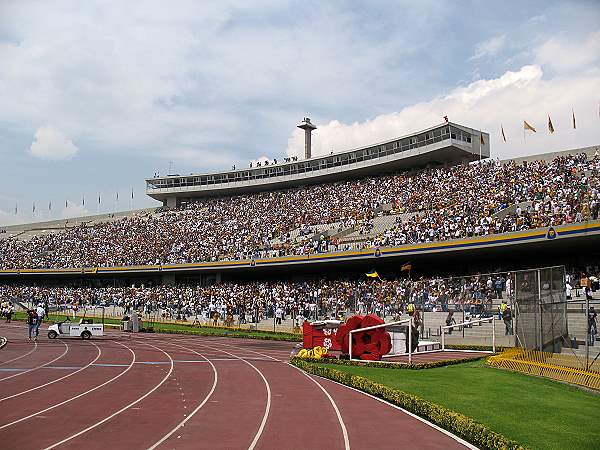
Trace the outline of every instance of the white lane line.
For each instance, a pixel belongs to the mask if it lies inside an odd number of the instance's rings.
[[[211,365],[213,371],[214,377],[213,384],[210,391],[199,405],[183,420],[169,432],[162,437],[162,438],[149,448],[149,450],[153,450],[165,441],[170,437],[177,431],[199,411],[206,403],[212,395],[217,385],[218,379],[218,375],[217,370],[214,364],[209,360],[205,358],[207,362]],[[187,347],[174,343],[170,343],[170,345],[176,346],[193,352],[201,357],[205,357],[200,353]]]
[[[96,348],[98,352],[95,358],[91,362],[75,371],[52,381],[46,383],[24,391],[11,395],[6,397],[0,398],[0,402],[28,393],[47,386],[67,378],[72,376],[84,370],[90,366],[101,357],[101,350],[95,343],[90,343]]]
[[[378,401],[402,412],[437,430],[463,445],[471,450],[478,450],[478,448],[450,432],[430,422],[425,419],[414,414],[398,406],[388,402],[384,399],[378,398],[360,390],[335,381],[327,378],[322,379],[328,380],[338,385],[357,392],[374,399]],[[299,370],[311,378],[308,374],[295,366],[292,365],[287,362],[283,362]],[[253,352],[275,360],[277,359],[268,355],[257,352]],[[232,347],[230,344],[223,344]]]
[[[81,397],[97,390],[117,379],[123,375],[130,370],[133,366],[135,362],[136,358],[135,353],[127,346],[118,342],[116,342],[126,348],[131,352],[132,356],[132,360],[125,370],[120,373],[114,377],[99,385],[93,388],[79,394],[64,401],[29,415],[21,418],[12,422],[0,426],[0,430],[21,422],[28,419],[39,415],[68,403]]]
[[[166,374],[164,378],[155,386],[145,394],[114,413],[78,432],[46,448],[45,450],[55,448],[97,427],[108,421],[133,406],[140,402],[150,395],[168,380],[173,370],[173,361],[170,355],[160,348],[148,343],[144,344],[159,350],[167,356],[171,362],[170,370]]]
[[[56,361],[60,359],[69,351],[69,347],[67,343],[63,342],[60,342],[65,346],[65,350],[61,355],[54,359],[44,364],[13,375],[2,378],[0,378],[0,381],[2,381],[34,371],[49,365]]]
[[[344,442],[344,446],[346,450],[350,450],[349,438],[347,430],[341,414],[334,400],[329,393],[320,383],[307,373],[296,367],[288,363],[288,365],[297,369],[306,376],[320,388],[329,400],[336,414],[342,431]]]
[[[475,446],[446,430],[430,422],[425,419],[414,414],[398,406],[388,402],[385,400],[372,395],[355,388],[346,385],[333,380],[315,375],[315,377],[321,378],[328,381],[340,386],[354,391],[367,396],[402,412],[435,429],[446,435],[459,443],[463,445],[471,450],[479,450],[479,448]]]
[[[253,450],[256,446],[262,434],[265,427],[268,416],[270,411],[271,403],[271,398],[272,398],[270,386],[268,382],[261,371],[249,361],[248,361],[243,358],[221,349],[210,346],[196,341],[191,341],[194,343],[203,347],[204,347],[227,354],[251,366],[259,375],[262,379],[265,385],[267,393],[267,400],[265,410],[260,426],[251,443],[247,450]],[[191,343],[187,339],[184,343]]]
[[[18,360],[27,356],[37,350],[38,346],[37,340],[35,343],[34,341],[34,348],[30,351],[22,355],[17,357],[0,363],[0,366]]]
[[[281,362],[300,371],[300,372],[306,376],[320,388],[329,400],[336,414],[342,433],[344,442],[344,446],[345,450],[349,450],[350,446],[348,432],[338,407],[334,400],[325,388],[312,377],[307,373],[296,367],[292,365],[287,362],[282,361],[269,355],[247,349],[243,349],[245,350],[271,359],[278,362]],[[229,344],[222,344],[231,347],[236,347]]]

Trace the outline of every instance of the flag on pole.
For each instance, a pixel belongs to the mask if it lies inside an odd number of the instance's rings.
[[[373,278],[379,278],[379,275],[377,271],[373,270],[372,270],[366,273],[367,278],[368,277]]]
[[[134,190],[132,187],[131,192],[131,199],[134,199]]]
[[[35,200],[33,203],[32,209],[32,213],[35,213],[35,208],[36,210],[35,204]]]
[[[523,122],[524,130],[527,130],[531,131],[535,133],[536,131],[536,129],[531,125],[524,120]]]
[[[68,202],[69,201],[65,200],[65,208],[68,208]]]
[[[98,198],[98,203],[100,206],[101,202],[101,197],[99,193]]]
[[[574,110],[572,110],[572,119],[573,129],[576,129],[576,121],[575,117]]]
[[[548,114],[548,127],[549,131],[551,134],[554,133],[555,130],[552,123],[550,116]]]
[[[504,142],[506,143],[506,138],[504,130],[502,124],[501,125],[501,131],[502,137]]]
[[[52,202],[50,201],[48,206],[48,210],[51,211],[52,206]]]
[[[83,196],[82,199],[82,206],[85,206],[85,196]]]
[[[412,268],[412,264],[409,262],[402,264],[401,268],[401,272],[404,271],[410,271]]]
[[[480,130],[480,143],[483,147],[485,145],[485,141],[482,133],[481,132]]]
[[[116,192],[116,199],[117,203],[119,199],[119,194],[120,193]]]
[[[16,202],[15,207],[15,215],[19,214],[18,213],[18,205]]]

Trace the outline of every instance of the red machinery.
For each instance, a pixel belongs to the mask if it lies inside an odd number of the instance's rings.
[[[303,325],[303,348],[310,349],[319,346],[325,347],[331,351],[340,351],[345,354],[349,354],[350,331],[362,329],[384,324],[384,320],[373,314],[369,314],[365,316],[352,316],[344,324],[336,320],[320,321],[310,323],[306,321]],[[391,348],[391,336],[383,327],[352,333],[352,358],[359,358],[365,360],[380,360],[382,356],[390,352]]]
[[[305,321],[303,324],[303,348],[307,349],[311,349],[317,346],[325,347],[330,351],[341,351],[341,346],[336,339],[336,336],[339,326],[343,323],[337,320],[326,320],[322,321],[311,322]]]

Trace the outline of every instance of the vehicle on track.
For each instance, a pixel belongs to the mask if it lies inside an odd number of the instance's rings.
[[[89,339],[93,336],[104,336],[104,307],[98,308],[102,310],[102,316],[101,323],[94,323],[93,319],[84,317],[80,319],[78,323],[71,323],[70,319],[67,317],[63,321],[54,323],[48,327],[48,338],[55,339],[58,337],[79,337],[82,339]]]

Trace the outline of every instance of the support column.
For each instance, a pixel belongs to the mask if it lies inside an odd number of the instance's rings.
[[[177,197],[168,197],[166,200],[166,207],[169,208],[176,208],[177,206]]]
[[[175,274],[173,273],[163,273],[162,276],[162,284],[165,285],[174,285],[175,283]]]

